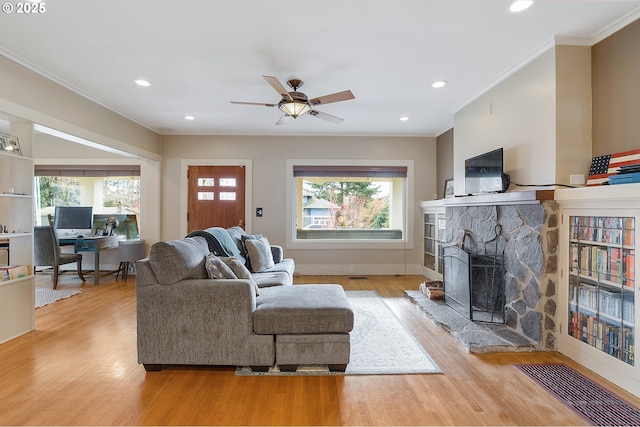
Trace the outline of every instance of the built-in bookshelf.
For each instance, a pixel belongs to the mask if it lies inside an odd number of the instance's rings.
[[[19,140],[21,151],[8,152],[0,149],[0,245],[1,249],[0,257],[0,344],[35,329],[35,277],[33,273],[33,181],[33,161],[30,156],[33,128],[31,124],[22,121],[12,125],[20,136]]]
[[[570,243],[569,248],[571,262],[569,272],[569,335],[629,364],[634,366],[634,333],[635,311],[634,297],[635,283],[635,217],[626,217],[569,216]]]
[[[423,261],[422,259],[423,275],[433,280],[442,280],[443,266],[443,255],[442,246],[446,225],[445,209],[439,199],[434,201],[424,202],[421,203],[423,211]]]
[[[640,397],[640,368],[637,359],[638,293],[638,279],[635,266],[636,244],[638,240],[638,222],[640,218],[640,183],[606,186],[556,190],[556,197],[561,209],[561,222],[559,244],[560,264],[558,312],[558,347],[559,351],[635,395]]]

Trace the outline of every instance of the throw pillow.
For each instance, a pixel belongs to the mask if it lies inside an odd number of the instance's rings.
[[[246,235],[246,234],[241,236],[242,254],[245,258],[245,265],[252,271],[254,271],[251,265],[251,264],[247,250],[246,244],[246,240],[254,240],[262,238],[263,236],[262,234]]]
[[[241,261],[234,257],[221,257],[221,259],[234,273],[238,279],[245,279],[250,280],[255,291],[256,296],[260,296],[260,291],[258,285],[253,279],[251,273],[241,262]]]
[[[231,268],[224,263],[221,258],[211,253],[207,257],[205,263],[205,267],[210,279],[238,279]]]
[[[250,264],[253,272],[261,272],[273,267],[274,267],[274,263],[269,242],[268,242],[267,238],[262,236],[262,237],[254,239],[246,239],[245,243]]]

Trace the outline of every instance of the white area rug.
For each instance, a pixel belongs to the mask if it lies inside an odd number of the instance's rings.
[[[62,290],[56,289],[43,289],[35,288],[35,308],[39,308],[52,303],[59,300],[64,299],[83,292],[81,289]]]
[[[253,372],[247,367],[238,368],[235,375],[368,375],[391,374],[430,374],[442,372],[438,366],[410,332],[406,330],[395,315],[380,296],[374,291],[347,291],[346,293],[354,313],[354,328],[351,334],[351,351],[350,362],[347,366],[346,372],[330,372],[326,366],[302,366],[295,372],[280,372],[277,366],[273,367],[267,372]]]

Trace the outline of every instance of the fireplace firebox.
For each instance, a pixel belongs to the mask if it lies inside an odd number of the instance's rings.
[[[472,254],[457,246],[448,246],[443,248],[443,260],[444,302],[457,312],[473,321],[505,324],[505,271],[502,255],[486,255]]]

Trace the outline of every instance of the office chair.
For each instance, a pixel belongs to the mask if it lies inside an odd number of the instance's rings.
[[[53,227],[49,226],[34,226],[34,275],[36,266],[51,266],[53,273],[53,289],[57,289],[59,270],[59,266],[73,262],[77,262],[77,274],[84,283],[85,279],[82,272],[82,254],[70,253],[61,253],[58,239]]]

